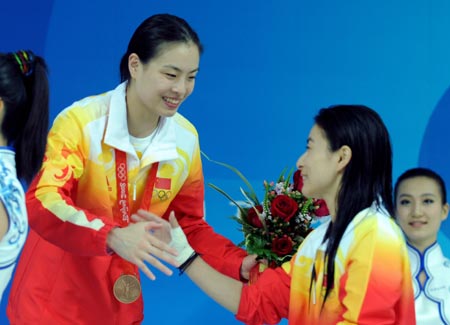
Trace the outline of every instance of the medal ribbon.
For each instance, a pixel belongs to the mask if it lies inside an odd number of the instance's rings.
[[[127,166],[126,153],[115,149],[116,161],[116,176],[117,198],[118,209],[117,214],[119,214],[118,219],[122,227],[129,224],[130,210],[128,184],[128,170]],[[140,208],[148,211],[150,207],[153,189],[156,181],[156,176],[159,163],[155,161],[150,169],[147,182],[142,199]]]
[[[130,223],[130,218],[131,212],[129,199],[128,182],[128,170],[126,153],[122,151],[115,149],[116,175],[117,201],[117,206],[114,210],[114,216],[115,220],[119,221],[120,226],[125,227]],[[153,189],[156,181],[156,176],[159,162],[154,162],[149,172],[148,178],[142,198],[140,208],[148,211],[151,203]],[[115,273],[112,278],[113,283],[120,275],[125,274],[136,275],[137,271],[135,265],[123,259],[117,255],[113,255],[112,260],[111,271]]]

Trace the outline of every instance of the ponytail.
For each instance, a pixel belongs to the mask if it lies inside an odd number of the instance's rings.
[[[29,183],[39,170],[43,160],[47,137],[49,121],[49,94],[48,71],[44,59],[36,55],[31,51],[22,50],[14,53],[0,55],[0,96],[4,102],[5,110],[4,118],[1,126],[1,130],[9,145],[14,147],[16,152],[16,166],[18,178]]]

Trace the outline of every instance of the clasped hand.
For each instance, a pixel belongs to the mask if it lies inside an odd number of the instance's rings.
[[[153,214],[140,209],[137,213],[131,216],[132,220],[136,223],[131,223],[126,227],[113,229],[109,234],[107,238],[107,245],[117,254],[126,260],[136,265],[146,276],[152,280],[157,279],[146,263],[151,265],[165,274],[170,275],[174,272],[160,261],[163,261],[173,266],[177,267],[181,264],[178,259],[179,251],[175,248],[170,246],[172,237],[171,233],[172,229],[171,225],[165,220]],[[182,228],[178,227],[179,231]]]

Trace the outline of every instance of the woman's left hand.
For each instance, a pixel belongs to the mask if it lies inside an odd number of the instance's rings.
[[[260,262],[256,260],[257,256],[256,254],[250,254],[252,255],[247,255],[243,260],[241,265],[240,272],[241,278],[246,279],[244,280],[249,280],[250,275],[250,271],[253,267],[259,263]]]

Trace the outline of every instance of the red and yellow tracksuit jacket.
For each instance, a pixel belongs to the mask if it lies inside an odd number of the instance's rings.
[[[349,225],[342,238],[336,255],[335,266],[334,286],[324,304],[325,282],[326,276],[324,258],[326,245],[323,241],[329,222],[322,224],[307,237],[292,260],[275,269],[267,269],[254,285],[244,286],[239,309],[236,318],[249,325],[264,324],[276,324],[283,318],[288,318],[290,325],[330,325],[334,324],[383,325],[415,325],[414,297],[408,256],[405,241],[399,228],[391,218],[372,207],[361,211]],[[311,281],[313,268],[315,268],[315,280]]]

